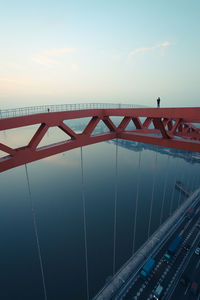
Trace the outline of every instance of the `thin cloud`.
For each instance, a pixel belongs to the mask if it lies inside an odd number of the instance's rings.
[[[8,68],[14,70],[12,69],[16,70],[21,70],[19,71],[24,70],[26,69],[25,66],[17,63],[8,61],[4,61],[3,66],[7,68],[8,70]]]
[[[129,56],[133,56],[139,53],[143,53],[148,51],[152,51],[157,49],[160,48],[164,48],[171,45],[171,43],[167,41],[160,43],[150,47],[146,47],[138,48],[134,50],[129,53]]]
[[[171,43],[167,41],[165,42],[164,42],[160,44],[158,44],[162,47],[166,47],[171,45]]]
[[[54,48],[50,50],[46,50],[42,52],[44,55],[51,56],[59,56],[63,54],[66,54],[73,53],[77,50],[74,48]]]
[[[10,78],[4,77],[6,78],[2,77],[0,79],[0,84],[3,83],[3,84],[6,83],[4,84],[9,83],[21,83],[19,84],[24,83],[24,81],[16,79]]]
[[[32,57],[32,61],[36,63],[41,65],[48,66],[58,65],[60,63],[59,61],[54,59],[50,59],[48,56],[40,55],[35,55]]]
[[[11,82],[15,81],[15,80],[7,78],[0,78],[0,82]]]
[[[60,64],[60,62],[58,59],[68,54],[73,53],[76,51],[76,48],[53,48],[53,49],[41,51],[41,52],[32,56],[31,59],[33,62],[41,65],[50,67],[53,66]],[[56,59],[54,58],[55,56],[56,58]]]

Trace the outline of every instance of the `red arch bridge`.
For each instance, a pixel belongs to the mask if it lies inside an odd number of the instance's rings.
[[[32,211],[32,215],[36,240],[44,293],[44,299],[47,300],[47,296],[44,272],[37,227],[34,206],[31,194],[31,187],[26,164],[46,157],[76,148],[104,141],[115,139],[122,139],[196,152],[200,152],[200,108],[138,108],[129,105],[109,104],[76,104],[72,105],[65,105],[22,108],[18,109],[0,111],[0,131],[20,128],[33,125],[38,125],[38,128],[32,136],[28,139],[28,143],[21,147],[17,148],[0,141],[0,150],[6,154],[0,158],[0,172],[5,171],[24,164],[26,174],[28,190]],[[125,269],[119,272],[115,273],[116,263],[116,242],[117,198],[117,150],[116,152],[116,175],[114,212],[113,239],[113,281],[107,286],[101,290],[96,299],[110,299],[108,295],[113,295],[113,286],[117,289],[122,286],[121,277],[123,271],[124,273],[124,278],[128,278],[130,269],[129,266]],[[87,236],[86,219],[82,149],[81,147],[81,164],[82,192],[84,231],[85,260],[87,295],[87,299],[90,299],[88,268]],[[60,142],[40,147],[40,143],[50,127],[57,127],[66,134],[66,139]],[[81,133],[77,133],[64,121],[87,118],[88,122]],[[152,212],[155,180],[153,180],[152,194],[148,224],[148,239],[150,238],[151,228]],[[167,178],[166,174],[160,214],[160,225],[162,222]],[[135,209],[134,216],[133,250],[134,256],[135,242],[137,219],[137,209]],[[107,128],[106,132],[96,134],[95,130],[100,122],[103,122]],[[139,175],[138,177],[136,203],[137,208],[139,190]],[[121,117],[119,125],[116,125],[113,117]],[[183,206],[180,212],[190,204],[190,202],[186,202]],[[172,221],[176,219],[178,211],[168,224],[172,224]],[[129,123],[132,123],[134,129],[130,130]],[[169,232],[168,227],[164,227],[167,230],[162,234],[166,236],[165,232]],[[138,162],[138,171],[140,168],[140,157]],[[174,197],[172,192],[171,203]],[[171,205],[170,203],[170,216],[171,214]],[[107,296],[102,298],[102,294]],[[115,285],[117,279],[118,285]],[[148,251],[152,250],[148,247]]]
[[[79,104],[75,105],[67,105],[53,106],[33,107],[10,110],[0,110],[0,131],[38,124],[39,126],[34,135],[30,137],[29,143],[19,148],[14,148],[0,142],[0,150],[5,152],[5,156],[0,159],[0,172],[53,155],[76,148],[104,141],[115,139],[122,139],[146,143],[196,152],[200,152],[200,107],[176,108],[136,108],[130,105],[100,104]],[[37,147],[50,127],[57,127],[66,134],[66,140],[59,143],[52,144],[42,147]],[[91,118],[83,131],[77,134],[70,127],[65,124],[64,120],[80,119],[83,118]],[[103,122],[106,126],[108,130],[106,133],[94,134],[93,133],[99,122]],[[116,116],[123,118],[117,127],[111,119]],[[127,127],[131,121],[134,125],[135,130],[128,130]]]

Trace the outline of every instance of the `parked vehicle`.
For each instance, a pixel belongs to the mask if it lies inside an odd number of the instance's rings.
[[[163,285],[162,287],[159,283],[157,287],[158,288],[156,288],[154,293],[153,294],[153,298],[157,300],[161,299],[161,297],[163,290]]]
[[[191,246],[189,244],[185,244],[183,248],[184,248],[184,250],[188,251],[189,250]]]
[[[169,247],[168,250],[168,251],[170,254],[174,254],[177,249],[180,245],[182,241],[182,237],[178,236],[172,241],[172,242]]]
[[[169,263],[171,256],[170,254],[166,253],[165,252],[164,259],[163,258],[164,262]]]
[[[186,277],[182,277],[180,280],[180,284],[184,286],[187,286],[189,282],[189,279]]]
[[[174,254],[179,247],[182,242],[182,237],[178,236],[171,242],[171,243],[168,248],[167,252],[164,256],[164,260],[168,263],[170,260],[172,255],[174,255]]]
[[[191,293],[196,295],[198,291],[199,286],[197,282],[193,282],[190,289]]]
[[[196,248],[195,253],[196,255],[200,255],[200,248]]]
[[[145,280],[146,280],[146,279],[153,269],[155,265],[155,260],[153,258],[149,258],[144,265],[140,274],[141,278]]]
[[[195,211],[193,207],[189,209],[186,214],[186,217],[189,219],[193,217]]]

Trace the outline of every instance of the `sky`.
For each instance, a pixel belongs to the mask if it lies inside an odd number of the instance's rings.
[[[200,0],[111,0],[70,0],[55,0],[13,1],[7,0],[0,3],[0,108],[7,108],[48,104],[101,102],[137,104],[151,106],[156,106],[156,98],[161,97],[161,106],[165,107],[184,106],[200,106],[200,100]]]

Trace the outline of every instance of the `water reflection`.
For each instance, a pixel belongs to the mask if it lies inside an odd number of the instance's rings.
[[[169,148],[142,143],[129,141],[125,140],[119,140],[118,145],[122,147],[133,151],[138,152],[145,150],[149,150],[157,152],[164,155],[171,156],[177,158],[181,158],[188,162],[192,164],[195,163],[200,163],[200,153],[193,152],[180,150],[178,149]],[[107,142],[112,143],[116,144],[116,141],[114,140],[113,141],[109,141]]]
[[[86,288],[84,250],[83,217],[81,190],[81,175],[80,150],[79,148],[32,163],[28,164],[31,190],[35,208],[46,282],[48,299],[82,299],[86,299]],[[151,233],[159,227],[163,196],[165,192],[163,207],[163,221],[170,215],[170,208],[173,212],[185,198],[174,187],[175,180],[180,180],[192,190],[199,185],[199,155],[175,150],[119,140],[118,157],[118,175],[116,256],[116,270],[132,255],[135,204],[137,185],[137,173],[139,153],[141,153],[141,164],[138,203],[137,228],[135,245],[137,250],[147,238],[149,214],[151,203],[153,178],[155,174],[154,200],[152,212]],[[0,174],[0,186],[1,190],[0,207],[1,255],[1,264],[2,280],[1,291],[2,299],[44,299],[43,294],[41,277],[31,214],[31,209],[28,197],[28,192],[24,165]],[[86,219],[88,243],[89,265],[89,283],[90,295],[93,296],[101,287],[112,272],[115,175],[115,141],[88,146],[83,148],[83,159],[86,205]],[[11,146],[13,141],[25,141],[30,136],[28,130],[21,129],[20,134],[1,133],[1,140]],[[52,143],[54,140],[54,131],[46,135],[46,143]],[[62,131],[55,133],[58,138],[62,140]],[[167,183],[165,187],[166,172],[167,174]],[[77,125],[76,129],[81,130]]]

